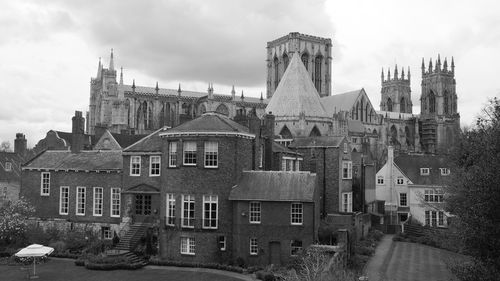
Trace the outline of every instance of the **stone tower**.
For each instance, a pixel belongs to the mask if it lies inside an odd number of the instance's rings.
[[[381,79],[381,97],[380,110],[385,111],[403,113],[412,113],[412,109],[411,90],[410,84],[411,76],[409,66],[408,69],[407,76],[405,76],[404,68],[401,70],[401,74],[399,76],[397,64],[394,70],[394,75],[392,79],[391,76],[390,69],[388,69],[387,75],[387,79],[384,79],[384,73],[382,68]]]
[[[294,53],[298,52],[301,60],[310,76],[317,91],[321,97],[327,96],[331,95],[331,50],[332,44],[331,39],[302,34],[293,31],[292,33],[267,43],[267,99],[271,98],[277,88],[280,81]]]
[[[422,149],[428,153],[446,153],[454,143],[459,132],[460,124],[460,117],[457,108],[457,100],[455,75],[455,67],[453,58],[452,56],[450,68],[448,67],[448,63],[446,57],[442,65],[441,61],[439,54],[434,67],[430,59],[427,71],[423,59],[422,60],[421,105],[421,135]]]

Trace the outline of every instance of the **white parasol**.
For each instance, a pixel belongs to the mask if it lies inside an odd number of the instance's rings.
[[[36,278],[35,267],[35,259],[36,257],[40,257],[51,254],[54,250],[54,248],[41,245],[37,244],[32,244],[20,250],[19,252],[15,253],[15,256],[20,257],[33,257],[33,278]]]

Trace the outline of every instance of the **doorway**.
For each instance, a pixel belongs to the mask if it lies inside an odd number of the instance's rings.
[[[273,241],[269,243],[269,262],[270,264],[279,265],[281,264],[281,260],[280,256],[281,252],[281,247],[280,242],[276,241]]]

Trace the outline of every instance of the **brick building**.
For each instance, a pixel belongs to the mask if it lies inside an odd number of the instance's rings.
[[[232,216],[233,215],[232,251],[235,258],[242,258],[249,265],[273,264],[277,265],[288,262],[291,257],[297,256],[300,251],[316,241],[320,218],[318,186],[316,180],[316,175],[309,172],[257,171],[244,171],[238,183],[231,191],[229,198],[233,204]]]

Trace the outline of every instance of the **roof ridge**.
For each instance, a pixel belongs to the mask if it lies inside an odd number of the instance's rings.
[[[123,149],[124,152],[130,148],[144,141],[144,140],[148,139],[155,134],[165,129],[168,129],[168,126],[163,126],[163,127],[144,137],[134,143]]]

